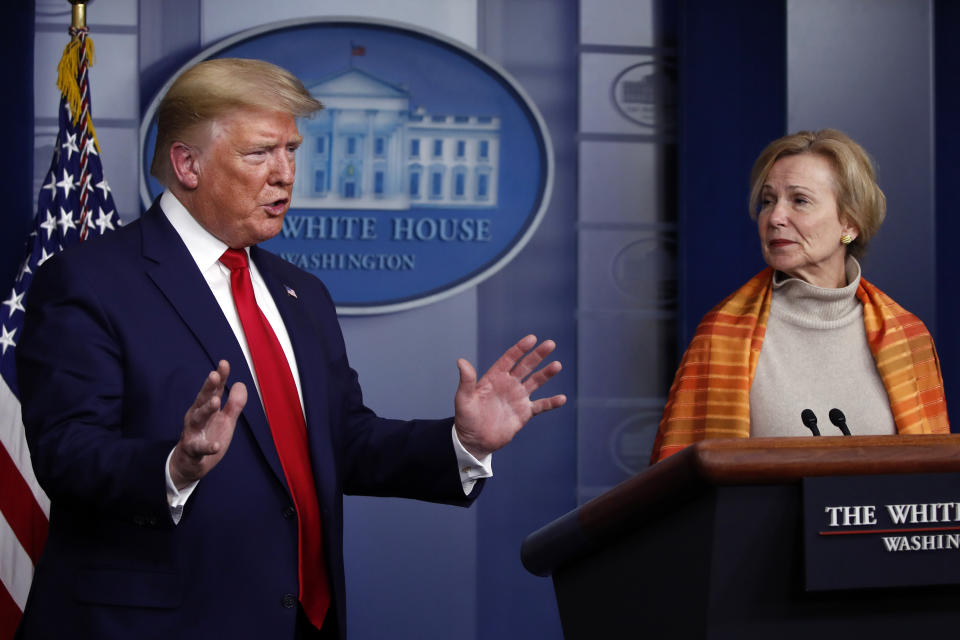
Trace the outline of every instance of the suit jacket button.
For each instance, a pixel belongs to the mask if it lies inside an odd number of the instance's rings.
[[[296,514],[296,509],[292,506],[286,506],[282,512],[283,517],[287,519],[293,518]]]
[[[283,607],[288,608],[294,608],[297,603],[297,597],[290,593],[284,595],[282,599],[282,603]]]

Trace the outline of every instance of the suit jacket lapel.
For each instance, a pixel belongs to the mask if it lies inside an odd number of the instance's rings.
[[[216,300],[186,247],[156,203],[142,216],[143,256],[148,261],[146,272],[174,308],[197,339],[210,359],[212,370],[222,358],[230,362],[232,382],[243,382],[248,390],[248,401],[241,416],[251,430],[268,464],[284,487],[286,482],[265,414],[256,392],[256,387],[242,351]]]

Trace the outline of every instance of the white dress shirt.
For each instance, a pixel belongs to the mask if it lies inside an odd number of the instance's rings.
[[[165,190],[160,199],[160,207],[192,256],[232,329],[242,350],[250,371],[255,371],[249,348],[238,313],[234,304],[230,280],[230,270],[218,261],[228,246],[202,227],[171,192]],[[249,269],[256,301],[277,337],[290,367],[303,409],[303,396],[298,368],[290,339],[276,305],[262,277],[253,261],[249,259]],[[458,463],[461,481],[465,495],[470,493],[478,479],[492,476],[492,456],[488,455],[479,461],[462,446],[453,427],[452,440]],[[178,491],[172,481],[169,470],[171,451],[166,467],[167,496],[174,522],[178,523],[182,513],[183,506],[196,486],[197,481]],[[258,400],[261,396],[257,379],[254,374]]]

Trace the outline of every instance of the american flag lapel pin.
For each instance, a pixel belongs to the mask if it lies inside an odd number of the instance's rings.
[[[293,288],[288,285],[284,285],[285,290],[288,296],[295,298],[295,299],[298,298],[297,294]]]

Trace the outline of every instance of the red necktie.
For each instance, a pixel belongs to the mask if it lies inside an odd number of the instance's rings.
[[[248,258],[245,250],[227,249],[219,261],[231,270],[231,290],[249,347],[266,415],[288,485],[292,494],[298,518],[298,529],[300,602],[310,622],[320,630],[330,603],[330,594],[322,548],[321,521],[309,455],[305,422],[296,386],[287,360],[275,334],[256,302],[248,267]]]

